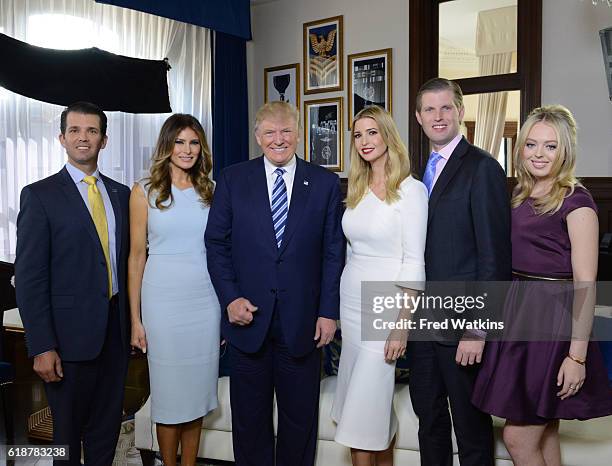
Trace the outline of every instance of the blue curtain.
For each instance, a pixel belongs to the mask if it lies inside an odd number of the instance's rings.
[[[200,26],[239,37],[247,40],[251,40],[250,13],[250,0],[244,0],[114,0],[94,0],[98,3],[108,4],[144,12]]]
[[[217,176],[222,169],[235,163],[248,160],[249,153],[248,95],[247,86],[246,41],[233,36],[217,32],[214,38],[213,107],[213,177]]]

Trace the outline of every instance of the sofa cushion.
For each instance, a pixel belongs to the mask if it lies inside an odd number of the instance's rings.
[[[218,408],[209,414],[204,418],[203,425],[205,429],[226,431],[230,433],[232,429],[231,418],[229,383],[229,377],[220,377],[218,380]]]

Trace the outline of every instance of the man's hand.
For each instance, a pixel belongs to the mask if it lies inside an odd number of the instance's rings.
[[[33,369],[42,380],[48,383],[61,381],[63,376],[62,366],[60,357],[55,350],[51,350],[34,357]]]
[[[237,298],[227,306],[227,310],[229,321],[232,324],[243,326],[248,325],[253,321],[253,313],[257,311],[258,308],[251,303],[247,298]]]
[[[318,317],[316,324],[316,329],[314,339],[315,341],[319,340],[316,348],[320,348],[330,343],[334,337],[336,329],[336,320],[323,317]]]
[[[485,340],[461,340],[458,345],[456,355],[456,363],[465,366],[481,362],[482,355],[485,344]]]

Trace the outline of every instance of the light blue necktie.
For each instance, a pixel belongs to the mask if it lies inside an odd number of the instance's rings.
[[[280,248],[285,230],[288,212],[288,198],[286,186],[283,177],[286,170],[282,168],[277,168],[274,172],[277,176],[273,186],[271,203],[272,219],[278,248]]]
[[[436,172],[436,167],[438,162],[442,157],[438,152],[432,152],[427,163],[424,174],[423,178],[423,182],[427,188],[429,196],[431,193]]]

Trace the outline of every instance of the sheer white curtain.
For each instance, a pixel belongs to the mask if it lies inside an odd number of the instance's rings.
[[[92,0],[0,0],[0,32],[33,45],[61,49],[75,49],[96,47],[118,54],[140,58],[160,60],[167,57],[172,68],[168,74],[171,107],[174,112],[191,113],[201,121],[211,144],[212,132],[211,93],[211,32],[203,28],[123,8],[97,4]],[[24,186],[57,172],[65,162],[65,153],[58,140],[61,107],[30,99],[0,88],[0,257],[10,256],[15,250],[16,219],[19,207],[19,193]],[[108,145],[100,154],[99,166],[103,173],[127,185],[146,175],[151,155],[160,127],[169,114],[134,114],[118,112],[106,112],[108,117]],[[66,69],[66,85],[70,85],[70,76],[79,71]],[[2,57],[2,66],[10,66],[10,57]],[[33,66],[32,73],[38,72]]]
[[[491,10],[479,11],[477,21],[476,44],[476,53],[479,57],[479,76],[511,73],[512,55],[517,49],[516,33],[517,29],[517,6],[511,6]],[[498,154],[504,131],[508,92],[497,92],[479,95],[477,115],[475,127],[474,144],[482,148],[495,156]]]

